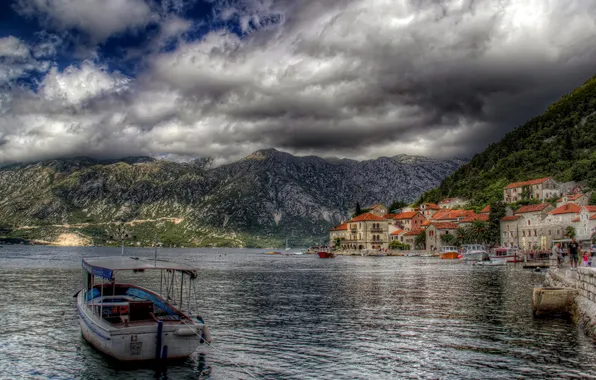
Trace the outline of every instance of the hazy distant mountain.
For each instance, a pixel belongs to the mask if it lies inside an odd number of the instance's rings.
[[[27,165],[14,165],[0,169],[0,224],[16,226],[29,225],[44,225],[42,229],[12,230],[20,236],[40,238],[41,230],[52,230],[54,235],[64,229],[75,229],[78,234],[106,240],[114,233],[112,221],[140,221],[131,227],[139,240],[146,243],[154,237],[172,242],[178,239],[185,245],[260,245],[289,238],[294,243],[320,239],[326,235],[329,228],[347,218],[358,201],[363,207],[378,202],[387,203],[398,199],[412,201],[436,185],[464,163],[463,159],[443,160],[403,155],[360,161],[345,159],[325,159],[313,156],[299,157],[272,149],[257,151],[236,162],[211,169],[203,160],[180,163],[146,157],[125,158],[121,160],[105,161],[83,158],[44,161]],[[47,241],[55,236],[45,236]]]

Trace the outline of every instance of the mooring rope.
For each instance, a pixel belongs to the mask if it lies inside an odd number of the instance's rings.
[[[183,320],[181,320],[184,324],[192,328],[196,335],[206,344],[211,348],[216,351],[218,352],[226,359],[236,366],[251,378],[255,379],[259,378],[255,375],[251,373],[235,361],[230,357],[226,357],[228,356],[221,350],[215,347],[209,342],[205,340],[203,336],[199,334],[196,330],[195,325],[191,325],[186,322]],[[205,326],[205,324],[202,325]]]

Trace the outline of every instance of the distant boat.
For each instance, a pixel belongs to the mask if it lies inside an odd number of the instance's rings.
[[[491,250],[489,254],[489,258],[493,261],[500,260],[506,262],[521,262],[522,260],[521,256],[520,256],[517,248],[509,247],[502,247]]]
[[[267,252],[264,253],[268,254],[280,254],[283,252],[277,251],[271,251]]]
[[[484,245],[478,244],[470,244],[463,246],[461,255],[464,261],[486,261],[490,260],[489,258],[488,251]]]
[[[457,248],[453,246],[445,246],[441,247],[440,255],[440,259],[457,259],[459,254]]]
[[[320,247],[320,249],[317,253],[319,257],[320,258],[325,259],[330,258],[334,258],[336,257],[335,253],[333,253],[329,247]]]

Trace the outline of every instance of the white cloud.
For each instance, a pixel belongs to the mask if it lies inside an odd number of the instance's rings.
[[[366,158],[404,153],[438,156],[463,156],[482,150],[488,143],[540,111],[543,107],[593,74],[596,2],[574,0],[566,2],[529,0],[491,1],[452,0],[436,1],[337,0],[321,1],[216,1],[215,15],[246,32],[241,38],[224,29],[210,32],[199,41],[183,42],[179,37],[191,28],[190,22],[174,15],[163,16],[160,31],[154,42],[159,47],[170,38],[180,41],[174,50],[163,53],[153,45],[136,78],[128,78],[90,60],[61,72],[54,68],[45,75],[38,92],[11,94],[10,99],[0,101],[5,113],[0,115],[1,162],[72,154],[119,155],[150,154],[213,155],[218,163],[238,158],[260,148],[277,147],[291,152]],[[108,26],[97,36],[123,29]],[[124,28],[140,24],[118,23]],[[41,3],[55,5],[57,0]]]
[[[145,1],[141,0],[19,0],[16,9],[22,14],[35,17],[47,21],[49,25],[61,30],[65,30],[73,28],[88,33],[93,41],[100,42],[112,35],[123,32],[128,29],[136,29],[145,26],[152,16],[151,10]]]

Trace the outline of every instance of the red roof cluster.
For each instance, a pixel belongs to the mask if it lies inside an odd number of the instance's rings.
[[[435,228],[440,229],[457,229],[458,227],[459,226],[455,223],[445,222],[441,223],[431,223]]]
[[[434,220],[455,220],[461,217],[465,217],[473,215],[476,213],[472,210],[453,210],[445,209],[447,210],[442,210],[434,214],[431,219]]]
[[[487,205],[480,211],[481,214],[488,213],[486,214],[490,213],[491,209],[490,205],[491,204]]]
[[[587,205],[589,206],[584,206],[587,210],[588,212],[593,213],[591,212],[596,212],[596,206],[592,205]]]
[[[399,234],[406,232],[403,230],[399,229],[391,233],[391,235],[401,235]]]
[[[550,179],[552,178],[550,177],[546,177],[544,178],[536,179],[527,181],[511,183],[512,184],[507,185],[504,189],[518,188],[520,187],[534,185],[541,184],[545,182]]]
[[[384,218],[371,213],[365,213],[351,219],[349,222],[369,221],[381,221],[385,220]]]
[[[565,214],[574,213],[578,213],[581,211],[582,207],[576,204],[572,203],[568,203],[561,206],[550,212],[550,214],[554,215]]]
[[[394,220],[411,219],[419,212],[416,211],[406,211],[408,212],[403,212],[398,214],[393,218]]]
[[[331,231],[339,231],[346,230],[348,229],[348,225],[347,223],[343,223],[331,229]]]
[[[567,201],[574,201],[578,199],[584,195],[585,194],[578,193],[576,194],[568,194],[564,196],[565,197],[567,198]],[[556,201],[558,202],[562,202],[563,201],[563,197],[560,198]]]
[[[388,214],[383,215],[383,219],[392,219],[397,215],[399,214],[390,213]]]
[[[420,234],[424,230],[419,229],[417,230],[412,230],[406,233],[405,236],[416,236]]]
[[[502,221],[515,221],[521,218],[521,216],[517,215],[514,215],[510,216],[506,216],[499,220]]]
[[[460,223],[467,223],[472,222],[478,220],[486,222],[489,220],[489,215],[487,214],[476,214],[467,217],[461,220],[460,219]]]
[[[426,209],[429,209],[440,210],[440,208],[437,204],[433,203],[424,203]]]
[[[526,205],[519,208],[515,213],[516,214],[532,212],[536,212],[541,211],[551,205],[548,203],[543,203],[541,204],[536,204]]]

